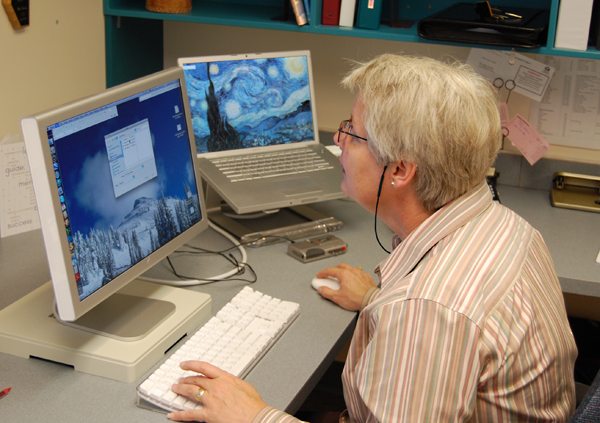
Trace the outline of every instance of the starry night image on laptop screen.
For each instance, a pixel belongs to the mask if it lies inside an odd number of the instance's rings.
[[[240,149],[315,140],[307,58],[303,56],[211,62],[188,64],[183,65],[191,110],[193,126],[198,153]]]

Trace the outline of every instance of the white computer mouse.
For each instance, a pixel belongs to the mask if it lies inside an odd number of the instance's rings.
[[[333,290],[339,290],[340,288],[340,284],[338,280],[334,278],[319,278],[315,277],[312,281],[312,287],[317,290],[322,286],[326,286]]]

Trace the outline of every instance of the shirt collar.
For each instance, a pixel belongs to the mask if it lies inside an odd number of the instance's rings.
[[[412,232],[408,236],[404,241],[395,236],[392,242],[394,249],[390,255],[380,266],[382,282],[388,280],[391,274],[407,275],[437,243],[487,209],[491,204],[493,199],[487,184],[484,182],[462,196],[444,206],[437,211]]]

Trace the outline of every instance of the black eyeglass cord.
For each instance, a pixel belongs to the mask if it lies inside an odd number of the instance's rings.
[[[384,166],[384,167],[382,175],[380,181],[377,195],[377,199],[375,213],[374,226],[374,230],[377,241],[382,249],[387,253],[390,254],[390,251],[389,251],[384,247],[379,239],[377,229],[377,214],[379,201],[382,187],[386,170],[387,170],[388,165]]]

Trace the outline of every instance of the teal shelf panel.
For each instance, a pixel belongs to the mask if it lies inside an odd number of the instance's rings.
[[[548,47],[544,47],[537,50],[537,53],[547,55],[564,56],[587,59],[600,59],[600,52],[594,47],[590,47],[585,51],[578,51],[562,49],[557,49]]]

